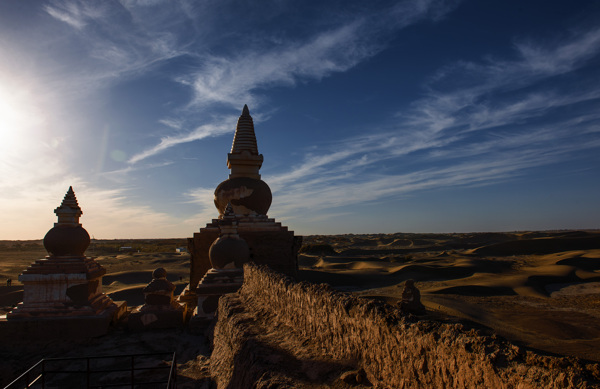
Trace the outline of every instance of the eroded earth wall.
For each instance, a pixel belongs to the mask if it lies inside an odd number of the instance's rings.
[[[255,371],[261,355],[251,350],[253,341],[248,342],[244,334],[249,334],[249,318],[258,317],[270,324],[270,331],[282,332],[284,337],[296,336],[303,345],[308,343],[330,357],[345,361],[354,361],[355,367],[365,369],[368,380],[377,387],[410,388],[429,388],[434,387],[457,388],[491,387],[500,388],[583,388],[600,386],[600,370],[598,364],[567,358],[544,356],[520,348],[502,339],[485,335],[461,325],[420,320],[412,316],[405,316],[394,308],[332,290],[328,286],[296,282],[278,273],[253,265],[246,265],[244,285],[237,295],[224,296],[221,301],[214,336],[214,350],[211,359],[211,369],[220,387],[233,387],[230,380],[235,376],[246,381],[234,383],[244,385],[251,384],[261,373],[247,374],[245,378],[240,376],[241,371],[250,372],[253,363]],[[239,304],[231,304],[233,296]]]

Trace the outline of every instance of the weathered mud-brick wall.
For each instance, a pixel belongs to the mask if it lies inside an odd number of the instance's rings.
[[[262,267],[246,264],[244,285],[239,292],[244,311],[254,315],[265,315],[284,331],[292,331],[322,347],[331,355],[344,360],[354,360],[365,369],[368,379],[377,386],[399,388],[429,388],[434,387],[457,388],[581,388],[600,387],[600,370],[598,364],[586,364],[575,359],[542,356],[522,349],[504,340],[482,335],[459,324],[449,324],[426,321],[404,316],[394,308],[332,290],[328,286],[294,282],[289,278]],[[236,309],[221,307],[219,314],[220,333],[215,338],[215,348],[221,349],[233,346],[228,335],[238,336],[242,334],[228,334],[227,330],[235,332],[235,326],[226,324],[236,320]]]

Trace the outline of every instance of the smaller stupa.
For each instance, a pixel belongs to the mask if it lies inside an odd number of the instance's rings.
[[[22,329],[29,327],[30,331],[43,331],[47,337],[97,336],[106,333],[109,324],[126,311],[126,302],[115,303],[102,292],[102,278],[107,271],[91,258],[83,255],[90,243],[90,236],[78,221],[83,213],[79,206],[73,190],[70,186],[60,206],[54,210],[58,220],[45,236],[43,243],[49,254],[46,258],[37,260],[24,271],[18,278],[24,286],[23,301],[11,312],[7,314],[7,320],[22,323]]]
[[[186,318],[186,308],[175,301],[174,296],[175,285],[167,279],[167,271],[163,268],[158,268],[153,271],[152,275],[153,279],[142,291],[145,298],[145,305],[134,309],[128,318],[128,325],[130,329],[145,329],[181,327],[184,323]]]
[[[232,204],[228,203],[222,217],[219,221],[220,236],[210,245],[209,256],[212,267],[204,276],[197,286],[196,291],[198,302],[190,323],[190,327],[201,327],[208,324],[213,319],[218,306],[218,299],[224,294],[236,292],[243,285],[243,264],[250,260],[250,251],[247,242],[239,236],[237,231],[238,223],[236,219]]]

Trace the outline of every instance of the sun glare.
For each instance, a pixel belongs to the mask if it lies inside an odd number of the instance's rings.
[[[7,155],[14,155],[23,151],[27,143],[36,140],[35,137],[37,133],[36,128],[40,125],[42,121],[31,101],[30,93],[26,90],[18,90],[7,88],[5,82],[0,83],[0,148],[3,156]]]

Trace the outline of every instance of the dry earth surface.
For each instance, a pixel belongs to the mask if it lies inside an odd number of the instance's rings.
[[[600,231],[539,232],[451,234],[393,234],[314,236],[305,237],[300,260],[300,279],[320,283],[327,283],[340,290],[395,305],[400,300],[403,284],[408,279],[414,279],[427,309],[426,319],[461,322],[484,331],[494,332],[522,346],[546,353],[600,361],[600,244]],[[5,343],[0,351],[0,385],[4,385],[42,357],[98,355],[172,351],[177,351],[181,387],[209,387],[207,362],[210,354],[207,338],[180,330],[133,333],[117,327],[108,335],[84,342],[49,341],[42,344],[20,339]],[[103,280],[104,290],[115,300],[125,300],[130,308],[144,303],[141,289],[151,280],[151,272],[158,267],[167,268],[169,278],[181,291],[189,279],[189,255],[175,253],[175,247],[186,247],[185,239],[133,241],[94,241],[87,252],[108,270]],[[22,299],[22,286],[16,278],[33,260],[46,256],[41,241],[0,241],[0,309],[6,312]],[[5,278],[13,278],[12,287],[4,286]],[[125,252],[118,250],[124,246],[133,247]]]

